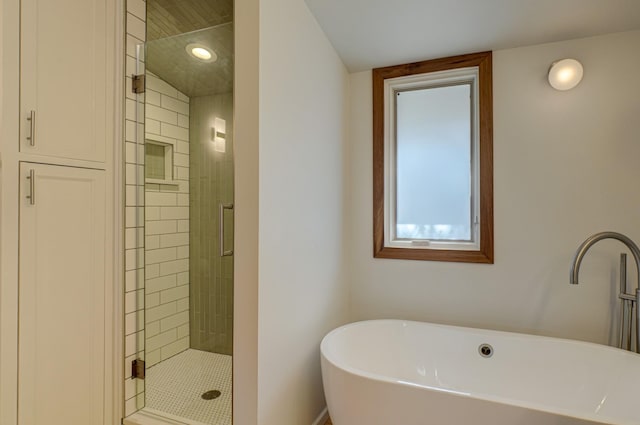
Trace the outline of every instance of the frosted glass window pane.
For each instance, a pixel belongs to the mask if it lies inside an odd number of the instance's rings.
[[[471,237],[471,85],[465,84],[400,92],[396,94],[397,121],[396,172],[396,237],[402,239],[458,240],[469,241]]]

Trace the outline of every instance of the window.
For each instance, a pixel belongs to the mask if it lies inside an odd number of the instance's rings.
[[[374,257],[385,258],[486,263],[493,263],[492,110],[491,51],[384,68],[373,69],[374,166]]]

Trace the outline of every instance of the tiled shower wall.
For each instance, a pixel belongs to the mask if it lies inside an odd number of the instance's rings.
[[[126,417],[144,406],[144,384],[142,380],[131,378],[131,362],[137,358],[144,359],[144,225],[144,106],[144,94],[133,95],[131,88],[131,75],[136,74],[136,45],[143,43],[145,39],[146,4],[144,0],[126,0],[126,74],[125,91],[126,95],[125,116],[125,171],[125,299],[124,309],[125,317],[125,355],[124,372],[125,404],[124,409]],[[136,95],[140,103],[136,114]],[[143,62],[139,71],[144,72]]]
[[[191,177],[190,182],[192,201],[190,213],[192,229],[191,236],[192,267],[191,272],[191,318],[190,322],[191,334],[191,348],[228,355],[232,355],[233,299],[233,256],[220,257],[219,248],[219,203],[233,203],[233,93],[215,95],[191,98]],[[215,118],[226,120],[226,152],[216,152],[210,139],[211,129],[215,124]],[[224,249],[230,249],[233,245],[233,213],[225,211],[224,230]]]
[[[146,367],[151,366],[189,348],[189,98],[158,77],[147,72],[145,112],[145,138],[173,145],[173,184],[155,184],[147,182],[145,192],[145,250],[146,268],[145,272],[146,342]]]

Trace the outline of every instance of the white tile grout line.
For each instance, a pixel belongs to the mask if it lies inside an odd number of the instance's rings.
[[[152,367],[147,371],[146,384],[146,407],[155,411],[165,412],[171,416],[213,425],[231,425],[231,370],[232,360],[230,356],[189,349]],[[201,398],[202,394],[210,390],[219,390],[222,394],[218,398],[211,400],[205,400]]]

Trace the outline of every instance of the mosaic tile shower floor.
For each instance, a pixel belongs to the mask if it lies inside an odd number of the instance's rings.
[[[175,416],[204,424],[219,425],[231,425],[232,357],[230,356],[189,349],[148,369],[145,382],[146,390],[146,407]],[[202,394],[211,390],[218,390],[222,393],[218,398],[211,400],[205,400],[201,398]]]

